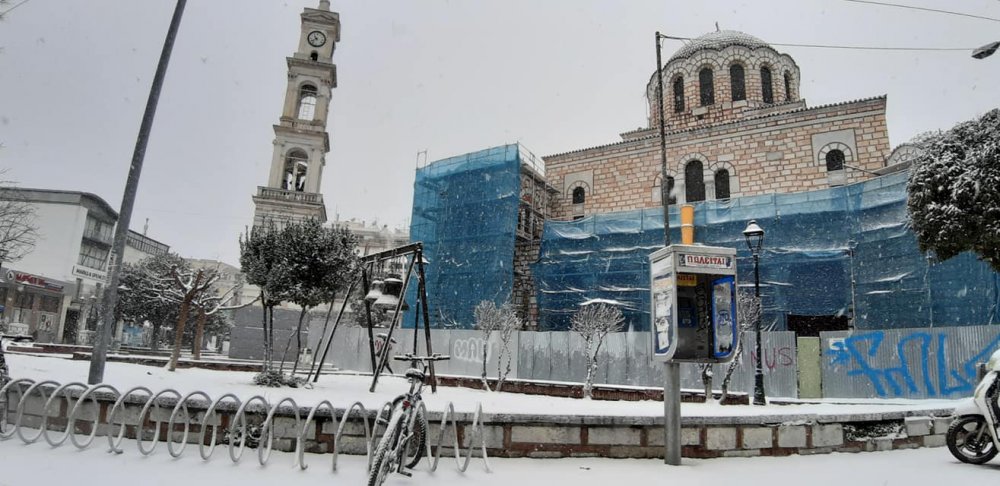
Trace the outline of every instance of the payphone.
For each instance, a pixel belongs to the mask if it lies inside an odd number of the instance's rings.
[[[730,361],[733,357],[738,338],[736,311],[736,250],[732,248],[674,244],[650,254],[651,326],[652,356],[659,361],[718,363]]]

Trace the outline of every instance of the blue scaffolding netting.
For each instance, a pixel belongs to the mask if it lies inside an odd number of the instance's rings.
[[[510,299],[514,276],[513,266],[519,201],[521,152],[518,144],[497,147],[437,161],[417,170],[414,191],[414,201],[410,234],[411,241],[423,242],[425,257],[431,262],[426,268],[426,283],[432,327],[471,328],[474,322],[473,310],[480,301],[490,300],[500,304]],[[410,303],[416,289],[412,284],[407,291]],[[406,327],[412,327],[413,316],[404,320]]]
[[[945,262],[933,262],[918,250],[914,234],[907,228],[906,171],[851,185],[800,193],[764,195],[696,203],[695,231],[697,243],[737,248],[740,287],[753,284],[752,260],[741,233],[751,218],[767,230],[760,262],[761,290],[765,325],[774,330],[787,330],[787,315],[853,317],[855,328],[866,329],[992,324],[996,322],[1000,293],[1000,276],[968,252]],[[600,299],[620,302],[630,330],[649,330],[648,254],[664,244],[662,208],[655,208],[594,215],[574,222],[546,221],[539,260],[533,268],[538,294],[539,330],[568,330],[571,315],[586,301]],[[679,243],[679,218],[675,207],[671,207],[671,241]]]
[[[737,248],[740,287],[752,286],[752,260],[741,234],[749,220],[755,219],[767,231],[760,266],[764,325],[773,330],[788,330],[788,315],[849,317],[857,329],[870,329],[993,324],[1000,304],[1000,276],[968,252],[945,262],[934,262],[918,250],[914,234],[907,228],[906,187],[908,173],[902,172],[851,185],[800,193],[763,195],[696,203],[695,231],[697,243]],[[423,242],[429,264],[425,272],[433,327],[472,328],[474,307],[484,299],[502,303],[512,297],[521,169],[525,157],[519,144],[511,144],[437,161],[417,170],[410,239]],[[663,246],[662,209],[656,208],[593,215],[578,221],[545,221],[539,261],[532,266],[538,305],[539,330],[565,330],[582,303],[596,299],[619,302],[630,330],[649,330],[648,254]],[[679,219],[676,206],[671,208],[672,242],[679,242]],[[412,303],[416,286],[410,285],[407,294]],[[404,324],[412,327],[413,316],[406,317]]]

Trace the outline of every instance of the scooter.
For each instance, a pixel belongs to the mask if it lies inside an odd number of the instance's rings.
[[[997,428],[1000,423],[1000,350],[993,353],[986,366],[987,373],[977,386],[972,397],[957,407],[954,414],[955,418],[947,430],[946,443],[950,452],[960,461],[972,464],[983,464],[994,458],[1000,451],[1000,439]]]

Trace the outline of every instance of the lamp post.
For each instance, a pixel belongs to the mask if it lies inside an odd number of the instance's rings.
[[[682,453],[681,432],[680,389],[680,363],[667,361],[664,368],[664,463],[670,465],[680,465]],[[669,214],[669,190],[666,153],[664,105],[663,95],[661,42],[666,36],[657,31],[655,35],[656,51],[656,84],[657,108],[659,116],[659,139],[661,170],[660,193],[663,212],[664,234],[664,247],[671,246]]]
[[[754,288],[756,301],[758,308],[755,313],[756,347],[757,358],[755,367],[754,382],[754,392],[753,405],[766,405],[762,365],[763,357],[761,343],[761,316],[762,306],[760,300],[759,256],[765,233],[755,220],[751,220],[743,232],[748,248],[752,254],[754,262],[754,270],[755,284]]]

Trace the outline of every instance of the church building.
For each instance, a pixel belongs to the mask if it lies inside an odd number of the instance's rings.
[[[885,95],[809,108],[799,89],[801,74],[795,61],[758,38],[736,31],[717,31],[696,38],[675,52],[662,67],[663,105],[667,159],[667,182],[673,204],[773,193],[786,193],[826,188],[865,180],[893,169],[885,115],[886,99]],[[654,71],[645,89],[649,112],[647,127],[622,133],[620,142],[568,151],[543,158],[549,183],[561,190],[553,216],[560,219],[575,219],[598,213],[660,206],[661,170],[657,76]]]

